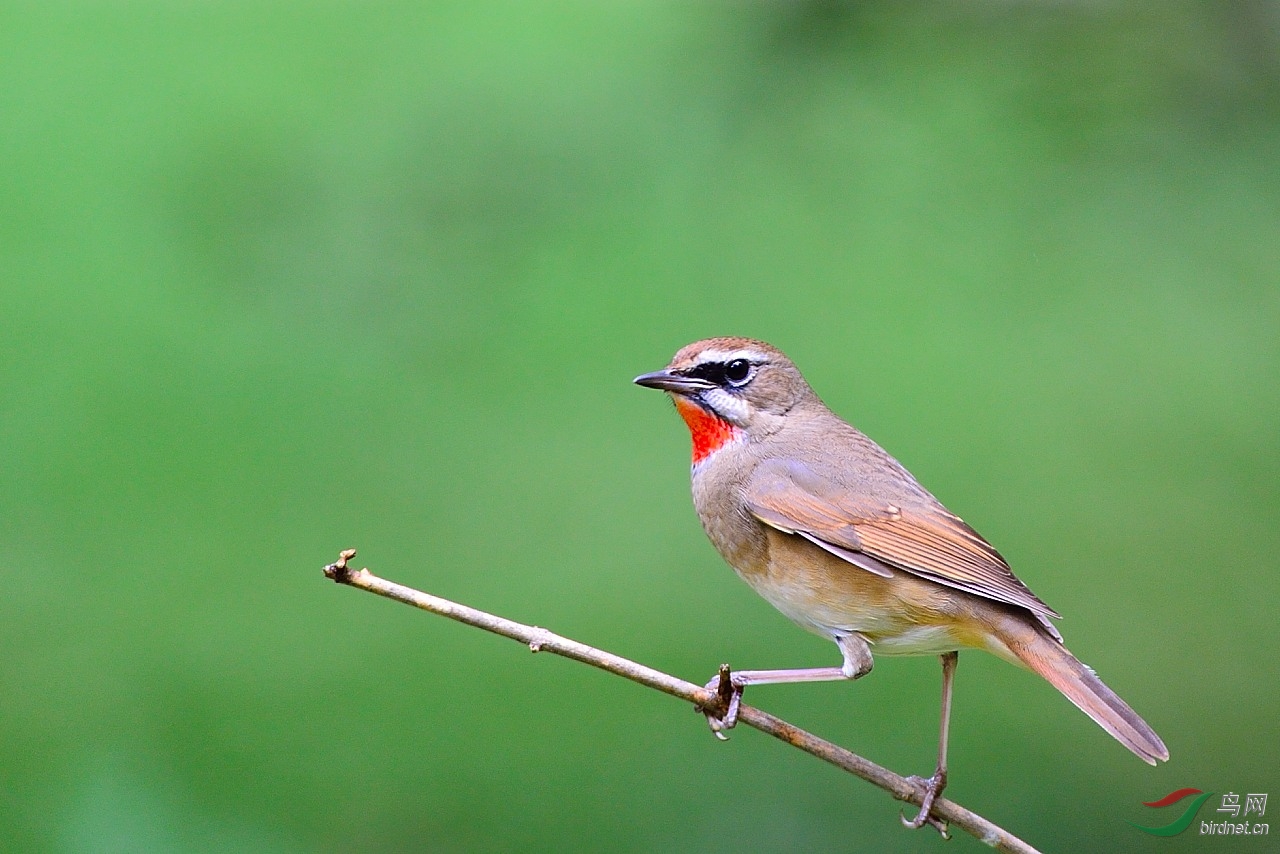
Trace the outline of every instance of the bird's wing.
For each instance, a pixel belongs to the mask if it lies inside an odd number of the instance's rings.
[[[1056,635],[1046,618],[1060,616],[1037,598],[1013,573],[1001,555],[972,528],[937,503],[913,501],[907,506],[857,495],[799,463],[771,461],[759,465],[744,492],[748,508],[760,521],[785,533],[798,534],[851,563],[884,576],[884,564],[962,591],[1028,609]]]

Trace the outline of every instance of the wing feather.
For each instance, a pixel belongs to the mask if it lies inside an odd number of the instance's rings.
[[[1034,595],[1013,573],[1002,556],[973,529],[924,492],[898,503],[861,496],[818,475],[811,467],[793,462],[761,464],[746,488],[746,502],[751,513],[762,522],[784,532],[799,535],[864,570],[885,576],[884,565],[983,597],[1025,608],[1034,614],[1057,637],[1057,632],[1046,618],[1060,616]]]

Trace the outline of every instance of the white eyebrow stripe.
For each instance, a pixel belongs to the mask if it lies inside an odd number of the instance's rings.
[[[699,354],[697,358],[697,363],[708,362],[729,362],[736,358],[743,358],[753,362],[766,361],[763,353],[748,349],[741,349],[730,351],[714,349],[708,349]]]

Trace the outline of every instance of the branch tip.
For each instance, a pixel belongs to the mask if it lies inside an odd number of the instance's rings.
[[[326,578],[340,584],[350,584],[352,572],[348,566],[348,561],[356,555],[356,549],[346,549],[341,552],[337,562],[325,566],[323,571]]]

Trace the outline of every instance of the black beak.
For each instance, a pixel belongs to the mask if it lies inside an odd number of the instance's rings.
[[[633,381],[636,385],[681,394],[693,394],[699,391],[717,387],[714,383],[700,378],[684,376],[669,370],[662,370],[637,376]]]

